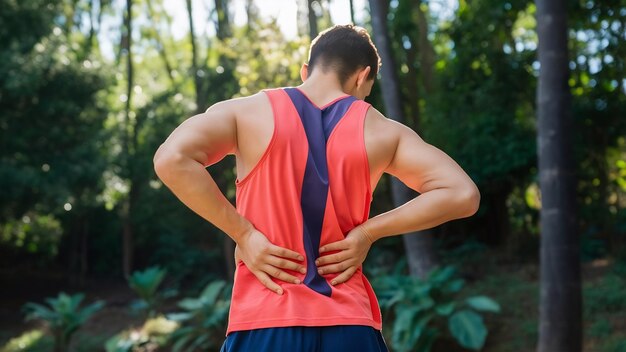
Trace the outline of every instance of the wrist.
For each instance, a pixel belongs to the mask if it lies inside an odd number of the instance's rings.
[[[361,231],[365,238],[369,241],[370,245],[371,245],[375,242],[376,238],[373,235],[369,226],[367,223],[367,222],[360,225]]]
[[[241,245],[242,240],[255,230],[254,226],[248,221],[244,220],[238,228],[233,234],[231,237],[237,245]]]

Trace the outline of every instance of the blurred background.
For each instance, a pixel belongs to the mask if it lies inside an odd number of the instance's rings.
[[[415,129],[425,140],[446,152],[466,170],[482,192],[478,214],[411,235],[386,238],[376,243],[363,266],[381,301],[386,341],[392,351],[535,351],[539,332],[539,263],[541,194],[538,183],[536,92],[539,72],[536,4],[527,0],[371,0],[54,0],[0,0],[0,351],[218,351],[224,338],[234,264],[232,241],[179,202],[155,176],[152,161],[155,150],[180,122],[221,100],[253,94],[264,88],[300,85],[299,68],[307,60],[309,40],[330,25],[352,22],[369,30],[384,60],[379,79],[367,100],[383,113]],[[578,229],[583,304],[582,315],[584,351],[626,351],[626,0],[575,0],[567,2],[572,134]],[[388,210],[415,195],[385,177],[376,189],[371,216]],[[229,157],[207,169],[234,203],[234,158]],[[557,275],[569,276],[578,268],[560,267]]]

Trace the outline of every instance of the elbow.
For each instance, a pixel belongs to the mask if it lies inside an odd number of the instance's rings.
[[[178,153],[168,150],[166,146],[162,144],[155,153],[153,157],[153,167],[156,174],[159,179],[165,183],[168,183],[166,181],[176,168],[176,166],[182,159],[182,155]]]
[[[458,208],[463,210],[461,216],[462,218],[467,217],[473,216],[479,209],[481,196],[479,191],[476,185],[472,182],[470,185],[465,186],[463,190],[459,192],[461,194],[460,199],[461,206]]]

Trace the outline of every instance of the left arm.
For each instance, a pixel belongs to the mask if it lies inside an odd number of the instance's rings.
[[[281,269],[305,270],[304,266],[289,259],[302,261],[303,257],[299,253],[272,244],[265,235],[254,228],[253,224],[239,213],[223,194],[205,167],[221,160],[225,155],[237,153],[237,142],[236,117],[242,100],[234,99],[215,104],[204,113],[193,116],[181,123],[158,149],[154,156],[154,168],[158,176],[169,189],[187,206],[196,213],[219,228],[237,243],[237,259],[241,259],[265,287],[281,295],[283,289],[269,277],[271,276],[286,281],[298,283],[299,279]]]
[[[332,285],[347,281],[364,261],[373,242],[381,238],[431,228],[450,220],[471,216],[477,211],[480,197],[477,187],[469,177],[457,163],[441,150],[427,143],[412,130],[401,124],[387,120],[380,130],[396,138],[395,145],[387,150],[393,157],[384,171],[399,178],[404,184],[420,193],[420,195],[401,206],[369,219],[349,232],[343,240],[328,244],[320,248],[320,253],[339,250],[338,253],[323,255],[315,262],[322,274],[341,273],[331,281]]]

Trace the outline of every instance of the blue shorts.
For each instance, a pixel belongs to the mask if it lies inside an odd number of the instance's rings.
[[[219,352],[333,352],[337,351],[346,352],[389,352],[380,330],[375,329],[369,326],[353,325],[337,325],[333,326],[322,326],[310,327],[302,326],[266,328],[229,332]]]

